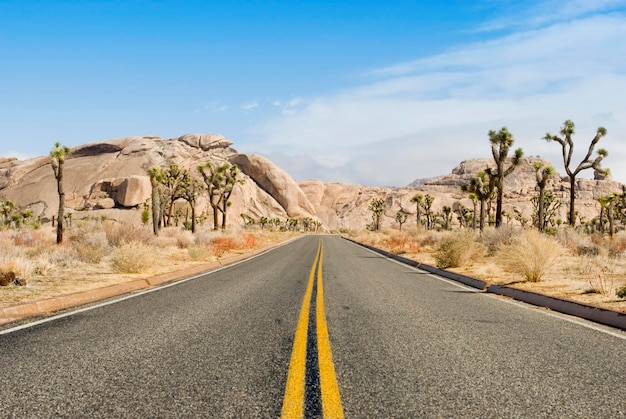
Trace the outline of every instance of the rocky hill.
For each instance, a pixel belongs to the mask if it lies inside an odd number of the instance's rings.
[[[449,174],[435,178],[419,180],[404,188],[378,188],[352,184],[326,183],[316,180],[297,182],[284,171],[263,156],[238,153],[232,146],[232,142],[217,134],[188,134],[180,137],[165,139],[152,136],[123,138],[83,145],[72,149],[71,157],[66,160],[64,181],[67,209],[77,218],[88,216],[100,216],[138,222],[143,204],[150,201],[151,187],[146,172],[147,168],[154,165],[165,167],[172,162],[193,171],[198,164],[210,161],[217,163],[228,162],[238,165],[246,182],[236,186],[231,198],[232,206],[229,212],[229,224],[243,223],[240,214],[244,213],[256,219],[263,216],[271,218],[312,218],[321,221],[327,230],[352,229],[363,229],[372,217],[367,207],[373,198],[382,198],[388,203],[382,226],[395,226],[395,213],[401,209],[410,214],[415,214],[415,206],[409,201],[418,192],[435,196],[433,210],[439,210],[443,205],[454,206],[457,201],[471,208],[471,203],[459,188],[478,172],[492,164],[491,158],[464,161]],[[23,161],[12,159],[0,159],[0,199],[10,199],[21,208],[29,208],[46,223],[55,214],[58,201],[55,182],[49,156]],[[535,193],[535,174],[532,166],[538,157],[525,158],[513,174],[506,179],[505,208],[512,212],[514,208],[530,217],[532,210],[530,199]],[[589,218],[595,217],[600,209],[596,199],[611,192],[621,192],[624,185],[605,179],[579,179],[578,184],[578,210]],[[563,202],[562,216],[564,220],[569,194],[569,183],[560,176],[555,176],[548,186]],[[211,210],[205,198],[198,203],[198,213],[210,214]]]

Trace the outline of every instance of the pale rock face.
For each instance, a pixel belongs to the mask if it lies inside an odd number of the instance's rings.
[[[264,190],[270,195],[276,199],[290,217],[297,217],[301,218],[314,217],[315,213],[315,209],[309,201],[298,185],[288,174],[266,158],[256,155],[239,154],[231,158],[231,162],[238,165],[243,173],[247,175],[252,179]]]
[[[186,134],[182,136],[177,138],[177,140],[187,144],[192,147],[199,148],[205,151],[216,149],[224,149],[230,147],[233,143],[232,141],[225,139],[222,135],[218,134]]]
[[[119,205],[126,207],[133,207],[141,204],[150,198],[152,189],[149,176],[135,176],[137,175],[124,178],[117,188],[116,200]]]
[[[401,210],[409,215],[406,226],[416,225],[416,206],[410,200],[416,193],[429,194],[436,198],[431,209],[437,213],[444,205],[458,208],[463,205],[471,209],[473,204],[460,188],[479,172],[494,164],[491,158],[469,160],[462,162],[447,175],[419,180],[405,188],[377,188],[358,185],[309,180],[298,183],[272,162],[260,156],[240,154],[229,146],[233,143],[218,134],[188,134],[165,140],[155,136],[128,137],[88,144],[74,148],[64,167],[64,188],[66,192],[66,211],[71,211],[76,218],[104,215],[114,219],[141,222],[141,204],[151,199],[151,186],[146,170],[153,165],[165,168],[174,163],[200,177],[195,167],[208,161],[218,164],[230,162],[239,166],[244,184],[236,184],[228,213],[228,225],[243,224],[241,213],[256,218],[313,218],[319,220],[327,230],[361,230],[371,221],[370,201],[375,198],[385,199],[386,207],[382,220],[382,227],[398,228],[395,214]],[[0,159],[0,199],[11,199],[20,208],[31,208],[36,216],[49,221],[58,209],[58,195],[49,156],[22,161],[11,159]],[[530,199],[538,194],[534,162],[547,162],[537,157],[527,157],[505,181],[504,209],[510,213],[519,210],[529,219],[533,209]],[[623,191],[624,185],[607,179],[595,180],[576,178],[577,195],[576,209],[589,220],[597,216],[600,208],[597,199],[610,193]],[[563,202],[558,216],[565,221],[568,208],[570,186],[568,179],[557,174],[548,183],[547,189]],[[210,225],[212,212],[207,197],[198,198],[197,214],[207,216]],[[176,206],[187,208],[181,200]]]
[[[94,208],[95,209],[111,209],[115,207],[115,201],[111,198],[103,198],[97,202]]]

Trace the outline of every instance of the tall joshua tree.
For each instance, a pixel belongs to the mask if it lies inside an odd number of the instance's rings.
[[[420,229],[421,227],[421,206],[423,202],[424,198],[423,194],[417,193],[411,198],[411,202],[416,204],[416,216],[417,228]]]
[[[469,184],[462,186],[462,190],[471,194],[474,194],[478,199],[480,203],[479,222],[479,227],[480,231],[483,231],[485,222],[485,205],[487,200],[491,198],[495,189],[496,179],[492,174],[491,169],[487,169],[478,173],[476,177],[471,179]]]
[[[221,228],[226,229],[227,210],[231,204],[230,199],[232,193],[236,184],[245,184],[245,179],[239,179],[239,171],[238,166],[227,163],[221,167],[223,170],[223,181],[221,202],[220,211],[222,214],[222,223]]]
[[[502,207],[504,191],[504,179],[513,172],[520,162],[523,155],[522,148],[515,149],[515,154],[510,165],[506,169],[505,166],[509,151],[514,142],[513,136],[506,127],[503,127],[497,132],[491,129],[488,134],[490,140],[492,153],[496,166],[495,172],[491,172],[495,176],[497,189],[496,214],[495,219],[496,227],[500,227],[502,223]]]
[[[159,230],[161,210],[161,190],[160,192],[162,177],[163,179],[163,172],[161,168],[157,166],[151,166],[147,171],[150,178],[151,185],[152,189],[151,202],[152,200],[152,211],[153,233],[157,236]]]
[[[196,230],[196,207],[197,199],[203,190],[203,186],[201,182],[196,179],[192,176],[190,171],[182,169],[182,178],[180,182],[181,196],[184,199],[188,202],[191,208],[191,230],[194,234]]]
[[[59,199],[59,205],[57,215],[57,236],[56,240],[57,244],[61,244],[63,241],[64,219],[65,193],[63,187],[63,167],[66,159],[70,154],[70,148],[65,146],[61,146],[60,142],[56,142],[55,145],[50,154],[52,167],[57,184],[57,188]]]
[[[545,225],[544,215],[545,205],[545,190],[547,182],[556,172],[554,168],[550,164],[545,165],[540,162],[536,162],[533,164],[536,174],[536,178],[539,189],[538,208],[537,207],[538,216],[537,227],[539,231],[543,232]]]
[[[574,170],[570,169],[574,146],[572,136],[575,132],[575,124],[570,120],[566,120],[561,128],[560,132],[561,136],[554,135],[548,132],[544,138],[547,142],[555,141],[561,144],[564,167],[569,177],[570,187],[570,191],[569,222],[570,226],[574,226],[576,218],[575,207],[575,180],[577,175],[583,170],[593,168],[602,172],[601,163],[602,159],[609,154],[605,149],[598,149],[596,158],[592,160],[593,151],[596,145],[602,137],[606,135],[607,131],[604,127],[599,127],[589,146],[587,153],[583,159]]]
[[[376,231],[380,229],[380,224],[381,218],[385,208],[385,201],[380,198],[374,198],[370,203],[368,208],[372,213],[372,220],[373,222],[371,226],[371,230]]]

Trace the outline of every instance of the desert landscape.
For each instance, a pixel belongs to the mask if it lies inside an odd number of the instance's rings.
[[[507,180],[504,201],[505,226],[493,227],[493,213],[482,233],[473,227],[476,201],[462,188],[494,161],[486,158],[463,161],[447,175],[416,181],[403,188],[384,188],[310,180],[297,182],[265,157],[237,153],[230,141],[217,134],[190,134],[175,138],[130,137],[76,147],[68,155],[65,164],[64,243],[57,246],[53,222],[59,201],[50,156],[28,160],[0,159],[0,199],[3,204],[0,261],[0,271],[6,280],[0,291],[0,306],[4,307],[188,268],[305,234],[334,233],[432,265],[474,277],[491,284],[502,284],[626,313],[623,290],[626,285],[626,237],[620,217],[613,215],[610,233],[607,218],[602,218],[602,197],[621,193],[624,186],[596,173],[596,179],[577,179],[577,205],[579,225],[575,229],[565,226],[566,210],[553,202],[566,202],[569,192],[567,179],[556,174],[546,185],[553,203],[546,233],[538,234],[533,226],[533,199],[536,195],[536,168],[550,163],[535,157],[523,158]],[[165,210],[156,222],[164,224],[155,236],[150,214],[152,201],[151,168],[161,168],[164,185],[173,173],[189,171],[200,190],[204,187],[198,166],[209,163],[214,167],[236,167],[238,179],[230,185],[228,203],[219,208],[206,192],[194,195],[193,217],[189,201],[163,188],[161,202]],[[378,228],[372,228],[372,201],[382,202]]]

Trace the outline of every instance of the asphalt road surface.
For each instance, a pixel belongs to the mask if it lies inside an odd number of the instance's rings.
[[[385,418],[626,417],[626,333],[604,327],[594,328],[548,312],[475,291],[386,259],[336,236],[307,236],[251,260],[172,286],[20,330],[0,334],[0,417],[166,417],[257,418],[293,417],[300,407],[305,417],[309,417]]]

